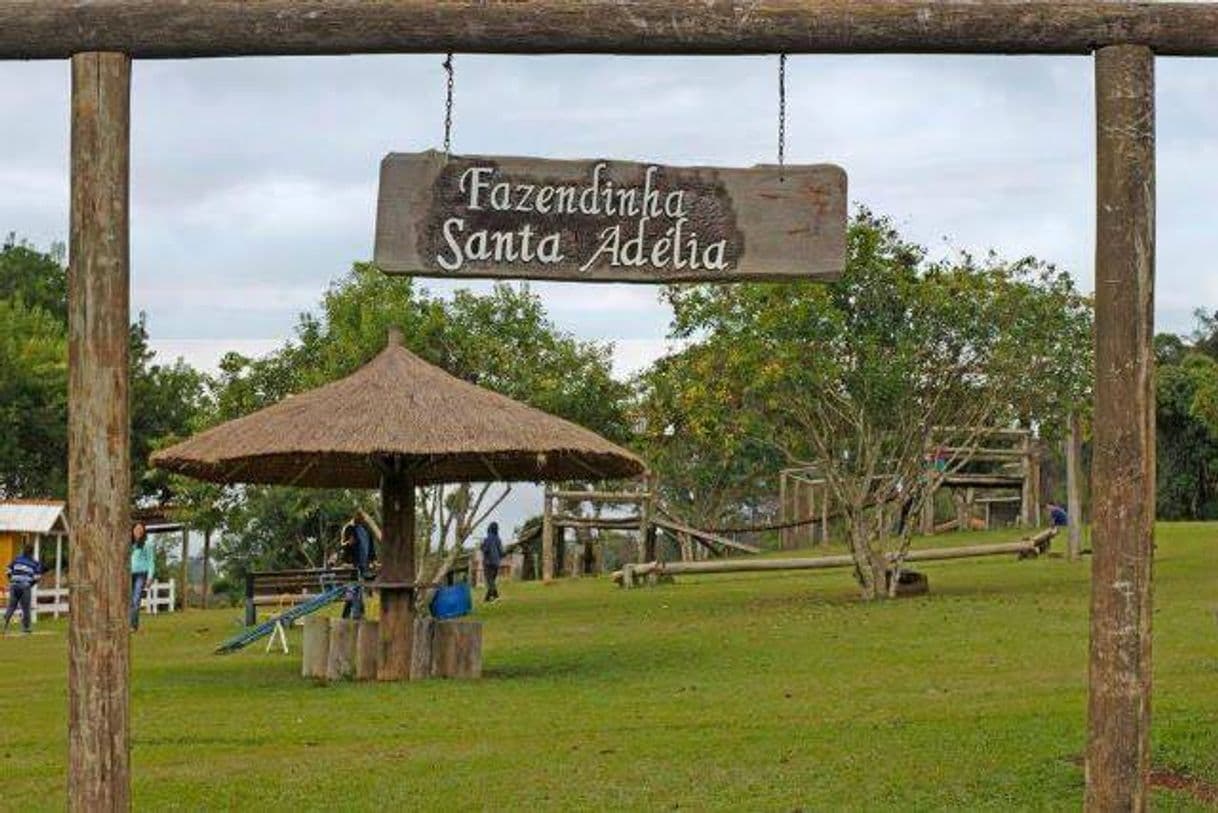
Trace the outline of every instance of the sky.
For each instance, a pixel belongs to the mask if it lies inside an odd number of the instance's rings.
[[[355,261],[371,257],[378,164],[386,152],[438,148],[443,137],[444,81],[440,55],[137,62],[133,74],[132,173],[132,310],[146,312],[155,350],[209,369],[227,349],[257,355],[290,337],[299,314],[316,306],[323,290]],[[903,233],[939,256],[956,250],[1037,256],[1067,269],[1090,292],[1094,251],[1094,110],[1092,61],[1081,57],[795,56],[788,61],[787,160],[791,163],[834,162],[848,171],[850,200],[891,217]],[[670,164],[745,166],[776,161],[777,57],[456,56],[454,153],[629,159]],[[1218,211],[1218,60],[1159,59],[1157,63],[1158,211],[1156,318],[1159,331],[1188,332],[1194,308],[1218,309]],[[69,71],[67,62],[0,63],[0,229],[41,246],[67,238]],[[580,337],[615,341],[615,370],[622,376],[639,369],[664,351],[669,312],[649,286],[533,283],[558,326]],[[428,281],[434,291],[449,291],[455,282]]]

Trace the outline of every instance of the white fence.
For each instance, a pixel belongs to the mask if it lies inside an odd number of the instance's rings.
[[[69,589],[65,587],[60,588],[36,586],[33,595],[33,621],[37,622],[39,615],[50,614],[54,619],[67,614],[69,605]],[[141,602],[142,609],[150,614],[155,614],[174,611],[176,604],[176,579],[161,582],[153,582],[147,586]]]

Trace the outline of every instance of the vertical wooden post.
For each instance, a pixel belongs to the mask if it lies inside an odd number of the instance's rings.
[[[69,522],[73,535],[69,637],[69,745],[68,802],[73,811],[125,811],[130,808],[129,735],[128,543],[130,530],[129,303],[129,192],[130,58],[120,53],[83,53],[72,57],[70,255],[68,305],[69,360],[68,415],[69,483]]]
[[[1031,479],[1032,475],[1031,466],[1030,435],[1024,435],[1021,442],[1020,470],[1022,475],[1020,502],[1020,526],[1025,528],[1032,527],[1031,502]]]
[[[1078,561],[1081,557],[1081,538],[1082,510],[1080,492],[1079,471],[1081,452],[1081,430],[1077,413],[1073,412],[1069,416],[1068,433],[1066,443],[1067,477],[1068,546],[1068,556],[1070,561]]]
[[[828,482],[826,478],[822,486],[821,517],[821,542],[827,544],[829,540],[828,522],[829,516],[829,505],[830,495]]]
[[[1155,226],[1154,54],[1146,46],[1120,45],[1101,48],[1095,58],[1097,109],[1096,368],[1093,477],[1093,539],[1086,810],[1146,810],[1148,800],[1151,678],[1151,590],[1155,505],[1155,401],[1153,383],[1153,309]]]
[[[180,606],[183,611],[187,609],[189,604],[188,591],[188,574],[189,530],[185,525],[182,529],[181,550],[181,559],[179,567]]]
[[[921,526],[921,533],[928,536],[934,535],[935,527],[935,498],[937,491],[937,487],[932,484],[927,495],[925,496],[922,507]]]
[[[785,471],[780,473],[779,492],[778,498],[779,504],[779,517],[780,523],[786,523],[792,520],[788,514],[788,502],[787,495],[789,478]],[[779,530],[779,543],[780,549],[787,549],[790,529],[782,526]]]
[[[554,578],[554,537],[553,504],[550,485],[546,484],[544,491],[542,541],[542,577],[543,583],[551,583]]]
[[[400,471],[400,460],[395,459],[393,467],[382,475],[382,506],[383,520],[380,580],[387,585],[381,588],[380,645],[377,672],[378,679],[384,681],[408,680],[410,673],[414,626],[415,534],[415,486],[413,480]]]
[[[205,529],[204,534],[202,572],[202,608],[207,609],[209,605],[210,577],[210,561],[211,529]]]
[[[646,493],[644,499],[639,503],[640,521],[639,531],[641,542],[641,551],[640,562],[658,561],[659,557],[658,540],[652,521],[654,514],[654,505],[656,486],[651,475],[645,475],[643,481],[643,487]]]

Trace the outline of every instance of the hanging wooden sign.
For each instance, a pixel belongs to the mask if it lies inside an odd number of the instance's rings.
[[[385,273],[443,277],[483,277],[606,282],[664,283],[686,281],[834,280],[840,275],[845,263],[847,204],[845,171],[834,165],[760,166],[749,169],[675,167],[616,161],[568,161],[513,157],[453,156],[432,152],[388,155],[382,163],[374,261]]]

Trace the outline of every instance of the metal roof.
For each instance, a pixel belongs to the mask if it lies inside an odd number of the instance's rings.
[[[43,534],[54,533],[68,533],[65,513],[66,503],[55,501],[0,501],[0,533],[9,532]]]

